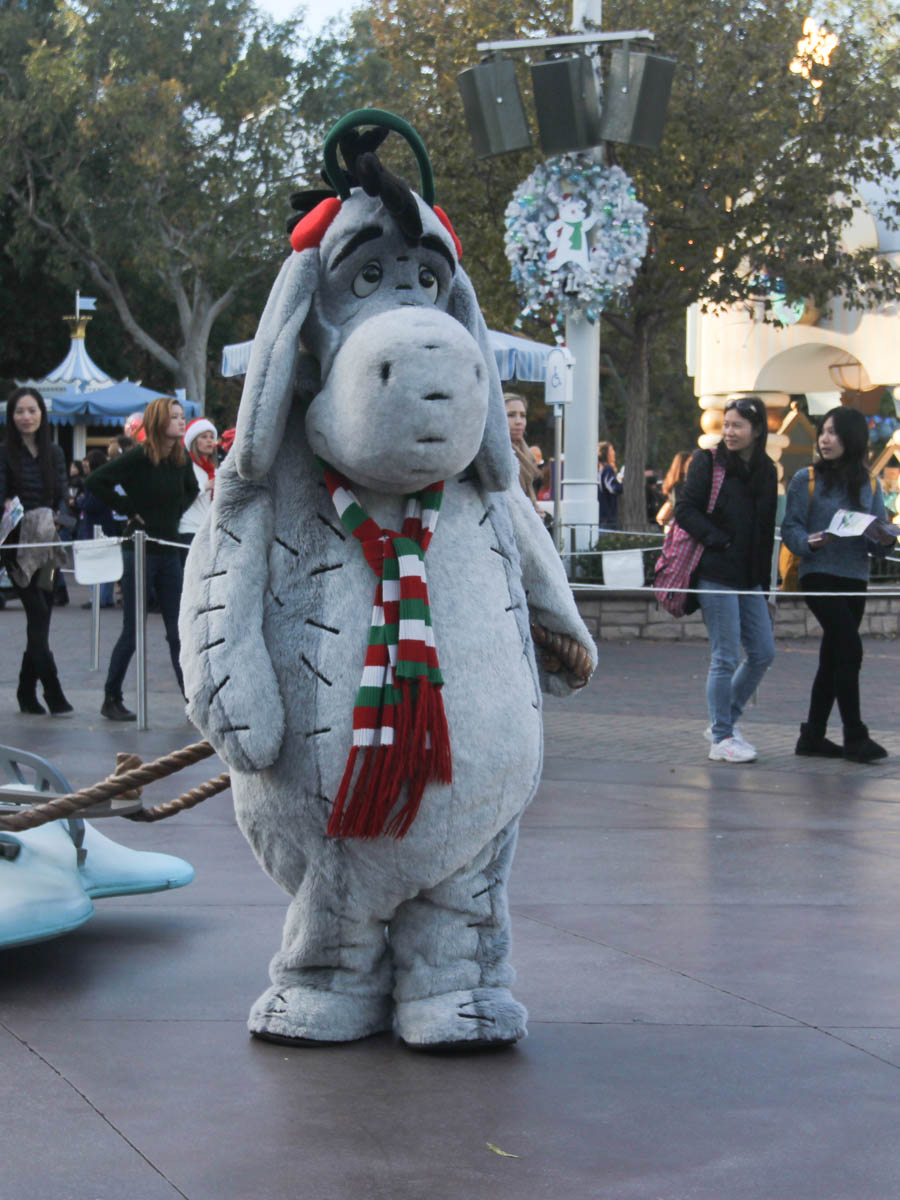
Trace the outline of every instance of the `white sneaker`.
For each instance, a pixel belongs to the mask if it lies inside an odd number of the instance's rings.
[[[753,751],[756,755],[756,747],[752,745],[744,735],[739,724],[734,724],[733,729],[732,738],[739,743]],[[704,730],[704,738],[711,744],[713,740],[712,729],[711,725]]]
[[[735,736],[711,745],[708,756],[710,760],[734,763],[743,763],[753,761],[758,757],[755,748],[747,743],[739,741]]]

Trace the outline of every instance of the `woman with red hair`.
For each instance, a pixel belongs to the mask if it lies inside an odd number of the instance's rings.
[[[141,444],[94,471],[86,480],[86,488],[113,509],[127,516],[126,535],[141,527],[148,535],[145,582],[153,588],[162,613],[173,667],[182,693],[183,683],[179,659],[178,615],[182,583],[182,563],[178,548],[160,543],[178,541],[178,521],[200,492],[192,464],[181,442],[186,429],[182,404],[166,396],[152,401],[144,412],[142,426],[146,438]],[[112,721],[134,721],[136,715],[124,707],[121,687],[136,644],[136,604],[132,544],[125,542],[125,569],[122,580],[123,606],[123,627],[110,659],[101,714]]]

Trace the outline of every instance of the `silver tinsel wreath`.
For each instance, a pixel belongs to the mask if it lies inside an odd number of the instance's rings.
[[[555,331],[567,314],[581,314],[595,322],[608,302],[625,292],[633,281],[647,248],[648,232],[645,206],[637,200],[630,177],[618,166],[605,166],[571,154],[554,157],[539,165],[516,190],[506,210],[505,253],[511,265],[511,276],[524,302],[517,325],[546,306],[553,310]],[[553,259],[559,255],[560,236],[578,239],[581,261],[567,261],[554,268]],[[585,231],[563,236],[560,232],[573,203],[582,207]],[[573,231],[576,223],[568,222]]]

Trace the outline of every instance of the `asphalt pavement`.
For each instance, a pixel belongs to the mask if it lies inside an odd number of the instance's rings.
[[[794,758],[792,749],[815,667],[814,643],[784,643],[745,720],[745,733],[759,748],[759,762],[740,767],[708,762],[703,738],[706,644],[604,643],[595,680],[572,701],[547,701],[544,783],[525,817],[511,887],[517,996],[530,1008],[529,1037],[515,1048],[488,1054],[431,1056],[410,1052],[388,1034],[345,1046],[298,1050],[250,1040],[244,1023],[280,937],[287,899],[263,874],[236,827],[227,792],[174,819],[148,826],[113,818],[97,826],[126,845],[175,853],[195,864],[196,880],[180,891],[98,901],[96,915],[77,931],[52,941],[0,953],[0,1102],[4,1116],[0,1200],[560,1200],[895,1200],[900,1193],[900,1059],[898,642],[868,639],[863,674],[864,716],[892,756],[879,766]],[[147,760],[199,738],[183,715],[158,616],[149,617],[149,731],[100,718],[102,676],[122,613],[102,612],[102,669],[90,671],[90,614],[79,606],[87,592],[72,586],[72,605],[54,612],[51,640],[75,715],[66,721],[19,715],[14,696],[25,623],[17,603],[0,612],[0,741],[42,754],[78,788],[110,772],[117,750],[134,750]],[[145,791],[148,804],[169,797],[224,769],[215,757]]]

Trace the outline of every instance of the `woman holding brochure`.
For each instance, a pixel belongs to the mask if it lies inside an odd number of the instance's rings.
[[[869,476],[865,463],[868,441],[867,421],[860,411],[838,406],[820,420],[817,437],[817,459],[812,467],[798,471],[790,482],[781,532],[784,543],[800,558],[798,575],[806,603],[823,628],[818,669],[812,688],[807,721],[801,725],[795,753],[802,756],[844,757],[855,762],[870,762],[885,757],[888,752],[871,738],[861,718],[859,676],[864,654],[859,629],[865,606],[864,594],[869,580],[869,552],[882,553],[895,541],[878,523],[885,521],[885,506],[879,482]],[[836,700],[843,725],[843,746],[827,738],[827,723]],[[813,490],[808,489],[812,471]]]

